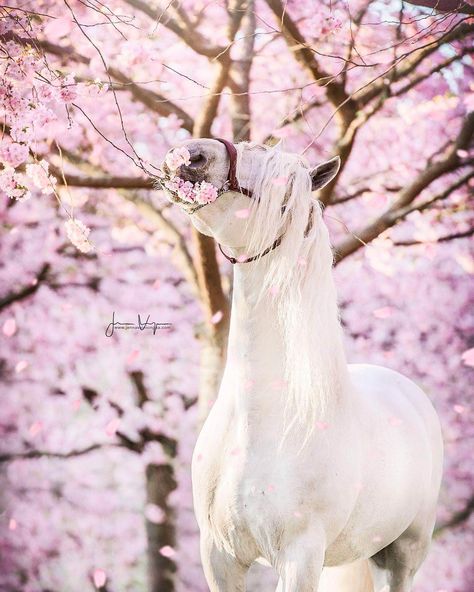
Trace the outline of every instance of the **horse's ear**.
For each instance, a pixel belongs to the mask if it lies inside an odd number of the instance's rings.
[[[339,170],[341,162],[339,155],[329,160],[318,165],[310,171],[312,182],[312,191],[320,189],[326,185],[335,177]]]

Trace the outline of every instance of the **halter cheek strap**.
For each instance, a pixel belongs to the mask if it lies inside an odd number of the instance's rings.
[[[225,146],[230,162],[229,166],[229,170],[227,180],[227,190],[234,191],[243,194],[253,199],[253,192],[243,187],[241,187],[238,181],[236,172],[237,166],[237,149],[233,143],[221,138],[216,138],[217,141],[221,142]]]

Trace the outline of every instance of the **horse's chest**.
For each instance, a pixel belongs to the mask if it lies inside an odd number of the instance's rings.
[[[281,547],[284,527],[288,529],[289,524],[294,522],[304,524],[306,513],[304,506],[306,497],[291,470],[276,467],[269,457],[265,463],[261,458],[257,463],[242,453],[232,450],[230,454],[217,457],[194,469],[194,478],[196,485],[195,501],[201,524],[227,551],[243,560],[251,561],[257,556],[262,555],[268,558],[278,552]]]

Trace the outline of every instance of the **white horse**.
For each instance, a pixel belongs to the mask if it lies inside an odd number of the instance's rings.
[[[346,365],[332,273],[332,251],[319,204],[311,194],[334,178],[340,165],[337,158],[310,169],[302,157],[252,143],[232,144],[212,138],[185,141],[192,162],[177,169],[180,177],[195,183],[204,180],[222,189],[214,203],[194,208],[169,191],[167,197],[185,209],[197,230],[214,238],[235,265],[227,360],[219,394],[197,441],[192,467],[195,510],[201,533],[201,556],[207,582],[212,592],[244,592],[247,570],[255,560],[274,566],[280,577],[278,589],[283,592],[315,592],[324,588],[331,592],[410,592],[414,575],[426,555],[431,540],[442,471],[442,439],[438,418],[428,398],[416,384],[393,370],[365,364]]]

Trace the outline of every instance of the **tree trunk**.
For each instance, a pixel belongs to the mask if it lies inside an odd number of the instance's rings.
[[[148,592],[175,592],[175,576],[177,569],[176,565],[172,558],[164,556],[160,551],[163,547],[169,546],[174,550],[176,542],[175,515],[168,503],[169,494],[177,487],[174,475],[174,470],[172,464],[149,464],[146,468],[146,503],[156,505],[163,511],[164,519],[161,523],[154,523],[147,519],[146,524],[146,530],[148,546]]]

